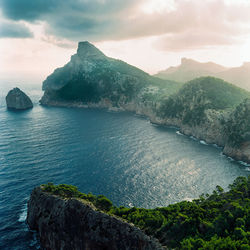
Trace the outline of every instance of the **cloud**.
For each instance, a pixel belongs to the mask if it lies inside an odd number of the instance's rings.
[[[235,44],[240,44],[241,40],[238,39],[233,37],[229,37],[225,35],[211,32],[207,32],[195,30],[179,34],[173,35],[166,35],[159,37],[157,41],[153,44],[155,48],[165,51],[181,51],[188,50],[201,49],[210,48],[216,46],[223,46]]]
[[[69,0],[65,1],[57,0],[38,0],[34,1],[26,0],[0,0],[2,11],[7,18],[14,20],[24,20],[30,22],[44,21],[45,25],[45,31],[48,36],[53,36],[59,39],[67,39],[72,41],[87,40],[94,41],[117,40],[131,39],[140,37],[159,36],[159,41],[155,44],[158,48],[166,50],[198,49],[209,46],[216,46],[227,45],[240,42],[244,35],[250,31],[250,6],[249,2],[242,3],[242,0],[229,4],[228,0],[172,0],[172,4],[171,8],[166,7],[158,10],[157,12],[144,12],[142,6],[147,2],[151,2],[157,7],[157,2],[165,3],[161,0]]]
[[[5,21],[1,20],[0,27],[0,38],[29,38],[33,37],[33,33],[23,24],[9,21]]]

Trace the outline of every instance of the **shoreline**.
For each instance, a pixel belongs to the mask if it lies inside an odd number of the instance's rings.
[[[45,102],[41,99],[39,102],[41,106],[55,107],[78,108],[91,109],[95,108],[104,110],[108,112],[112,112],[116,113],[123,112],[128,112],[132,113],[137,116],[139,116],[147,120],[154,126],[159,126],[169,128],[173,128],[182,135],[187,136],[191,139],[193,139],[204,145],[213,146],[217,148],[221,149],[221,153],[226,156],[229,160],[232,159],[242,165],[246,167],[250,167],[250,161],[245,161],[246,157],[250,156],[235,157],[234,154],[227,154],[225,151],[226,145],[221,138],[216,138],[217,142],[213,137],[208,138],[200,136],[198,137],[196,133],[192,133],[192,130],[197,131],[200,127],[192,128],[192,127],[181,124],[181,122],[177,120],[171,123],[166,120],[172,120],[170,119],[163,120],[155,115],[151,107],[147,110],[147,107],[143,106],[139,103],[130,103],[123,105],[124,107],[118,106],[120,107],[114,107],[110,101],[102,99],[99,103],[89,103],[85,104],[77,102],[72,103],[68,102],[53,102],[46,100]],[[234,149],[242,154],[244,153],[238,149]],[[180,123],[179,127],[176,123]]]

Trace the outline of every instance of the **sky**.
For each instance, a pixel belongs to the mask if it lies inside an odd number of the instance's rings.
[[[250,61],[250,0],[103,0],[0,0],[0,84],[4,82],[32,83],[41,84],[43,80],[57,68],[65,65],[76,52],[78,42],[87,40],[103,51],[108,56],[120,59],[140,68],[149,73],[154,74],[163,69],[180,64],[182,56],[203,62],[211,61],[229,67],[239,66],[244,62]]]

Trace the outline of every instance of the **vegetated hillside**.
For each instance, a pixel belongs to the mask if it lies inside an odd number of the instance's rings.
[[[186,82],[198,77],[205,76],[210,76],[217,77],[234,84],[235,85],[250,91],[250,63],[245,63],[239,67],[227,68],[217,64],[211,62],[205,63],[201,63],[194,60],[183,58],[180,65],[175,67],[171,67],[166,70],[161,71],[154,76],[164,79],[172,80],[182,82]]]
[[[224,81],[223,80],[211,77],[202,77],[193,80],[184,85],[178,92],[172,95],[164,100],[159,108],[158,113],[159,116],[165,118],[163,117],[177,118],[181,120],[184,124],[194,125],[198,125],[202,123],[206,117],[205,111],[208,110],[222,111],[229,110],[234,108],[246,98],[250,97],[250,93]]]
[[[170,248],[183,249],[249,249],[250,239],[250,175],[248,179],[244,177],[238,177],[233,184],[229,186],[230,190],[226,193],[219,185],[211,195],[201,195],[199,199],[193,200],[192,202],[184,201],[165,207],[152,209],[119,207],[113,206],[110,200],[103,196],[94,196],[90,194],[86,195],[79,192],[76,187],[65,185],[56,186],[50,183],[42,186],[44,191],[66,198],[75,198],[87,200],[93,204],[99,209],[104,211],[108,214],[118,216],[125,220],[134,224],[141,229],[147,234],[153,236],[159,240],[161,244]]]
[[[235,110],[231,113],[230,117],[226,124],[226,132],[228,135],[228,141],[231,145],[235,146],[239,146],[239,144],[250,141],[250,99],[247,99],[237,106]]]
[[[87,42],[80,42],[78,46],[77,54],[72,56],[70,62],[63,67],[55,70],[54,73],[47,77],[43,84],[43,88],[45,92],[44,96],[41,101],[44,105],[49,100],[56,100],[72,102],[77,101],[77,102],[88,103],[88,102],[97,103],[103,99],[108,99],[114,106],[118,106],[122,103],[128,103],[136,100],[140,97],[142,97],[144,101],[157,99],[159,97],[158,93],[168,95],[176,91],[181,85],[175,82],[167,80],[163,80],[149,75],[141,70],[122,61],[107,57],[93,45]]]
[[[182,58],[181,60],[181,64],[180,65],[175,67],[171,67],[165,70],[161,71],[154,76],[164,79],[172,80],[182,82],[186,82],[198,77],[205,76],[214,76],[216,73],[221,72],[227,70],[227,68],[212,62],[202,63],[199,62],[191,59],[186,58]]]

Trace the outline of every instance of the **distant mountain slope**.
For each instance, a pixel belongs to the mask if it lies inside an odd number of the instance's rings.
[[[154,76],[164,79],[168,79],[182,82],[186,82],[198,77],[203,76],[212,76],[217,73],[220,72],[227,70],[227,68],[211,62],[203,63],[198,62],[194,60],[185,58],[181,58],[181,65],[175,67],[171,67],[163,71],[161,71],[157,74]]]
[[[157,74],[155,76],[163,79],[167,79],[182,82],[186,82],[198,77],[203,76],[212,76],[217,77],[234,84],[240,87],[245,89],[250,90],[250,63],[245,63],[240,67],[231,68],[227,68],[217,64],[211,62],[205,63],[201,63],[191,59],[182,58],[181,65],[175,67],[171,67],[163,71],[161,71]]]
[[[250,90],[250,63],[248,62],[249,63],[244,63],[241,67],[237,67],[229,69],[225,71],[217,73],[216,76],[232,83],[240,87],[245,89]]]

